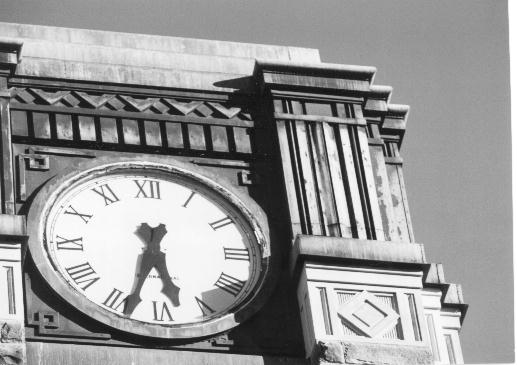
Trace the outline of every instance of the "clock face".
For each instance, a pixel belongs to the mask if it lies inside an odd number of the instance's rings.
[[[248,222],[237,209],[219,194],[207,187],[173,175],[151,170],[119,169],[106,174],[96,175],[73,184],[58,195],[46,214],[42,231],[46,254],[58,276],[74,291],[102,309],[122,318],[153,324],[172,326],[208,321],[230,312],[251,295],[260,275],[261,249]]]

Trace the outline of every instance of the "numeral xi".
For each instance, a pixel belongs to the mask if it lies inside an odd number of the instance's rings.
[[[96,193],[102,197],[104,199],[105,205],[108,205],[116,202],[120,200],[109,186],[108,184],[104,184],[102,185],[101,185],[97,188],[92,188],[92,191]]]

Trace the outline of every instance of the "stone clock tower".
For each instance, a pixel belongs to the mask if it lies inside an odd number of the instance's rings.
[[[321,63],[317,49],[309,49],[0,23],[1,214],[0,226],[0,364],[329,364],[443,364],[463,362],[458,332],[466,312],[459,284],[446,283],[441,265],[426,262],[423,245],[414,241],[399,151],[403,139],[409,107],[389,103],[391,87],[374,85],[375,67]]]

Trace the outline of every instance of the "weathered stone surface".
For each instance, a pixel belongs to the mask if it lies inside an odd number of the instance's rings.
[[[393,365],[416,365],[433,364],[433,359],[432,354],[430,349],[424,346],[417,346],[370,343],[357,343],[343,342],[342,344],[344,351],[344,363],[349,364],[368,365],[372,364]]]
[[[325,343],[320,341],[318,344],[320,347],[320,356],[321,360],[327,363],[340,363],[340,364],[344,363],[344,353],[343,348],[340,343],[334,342],[329,342]]]
[[[327,237],[303,235],[298,235],[296,239],[291,253],[290,264],[291,269],[294,270],[297,262],[301,259],[301,256],[312,257],[318,257],[319,259],[330,258],[334,259],[337,258],[382,261],[421,264],[425,263],[425,257],[423,245],[414,243],[401,243],[366,240],[353,239],[338,237]]]
[[[53,365],[58,364],[89,365],[94,364],[126,365],[131,364],[188,364],[223,365],[306,365],[307,361],[303,358],[280,356],[269,356],[234,354],[210,352],[201,352],[137,348],[111,347],[76,344],[44,343],[27,342],[28,352],[27,364]]]
[[[24,348],[22,344],[16,343],[10,343],[4,344],[3,342],[0,346],[0,365],[15,365],[24,363]]]
[[[319,356],[313,359],[312,363],[316,365],[339,364],[370,365],[418,365],[433,364],[433,359],[431,350],[425,346],[417,346],[397,344],[391,344],[360,342],[336,342],[338,341],[324,342],[319,341]]]
[[[8,365],[21,364],[25,363],[25,354],[24,333],[23,323],[19,321],[14,321],[8,320],[6,321],[0,321],[0,365]]]
[[[235,89],[245,89],[250,85],[231,82],[232,85],[217,85],[251,75],[257,58],[275,60],[320,63],[319,51],[314,49],[183,38],[53,27],[34,25],[4,23],[0,22],[0,40],[7,39],[23,43],[23,60],[17,69],[17,75],[24,76],[66,78],[79,80],[137,84],[152,86],[228,91]]]
[[[316,49],[268,45],[221,41],[175,37],[104,31],[21,24],[0,22],[0,34],[5,37],[29,39],[37,39],[58,42],[72,43],[86,45],[100,45],[108,47],[127,48],[172,52],[187,54],[209,55],[250,58],[277,59],[310,62],[320,62],[319,51]]]
[[[9,236],[22,237],[26,236],[26,227],[25,216],[17,215],[4,214],[0,214],[0,236]]]
[[[0,343],[8,343],[21,342],[23,341],[24,329],[21,322],[15,321],[6,321],[0,324]]]

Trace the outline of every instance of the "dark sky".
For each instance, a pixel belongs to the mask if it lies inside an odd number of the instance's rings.
[[[514,362],[513,305],[510,130],[507,0],[485,0],[397,1],[393,0],[279,1],[203,1],[65,0],[0,0],[0,21],[247,42],[319,48],[323,62],[369,65],[379,68],[375,83],[394,86],[393,103],[409,104],[411,108],[403,149],[405,179],[417,242],[425,244],[428,261],[444,263],[447,281],[462,283],[466,300],[470,305],[461,335],[465,362]]]

